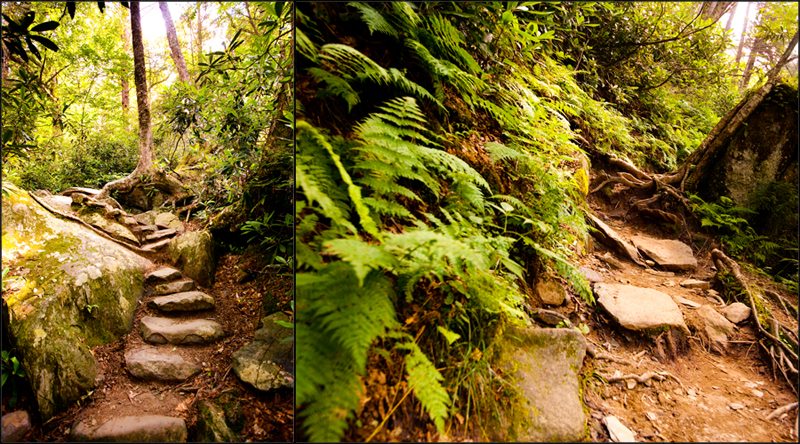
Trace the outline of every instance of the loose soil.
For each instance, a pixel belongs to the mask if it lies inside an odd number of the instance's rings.
[[[235,277],[240,255],[226,254],[220,258],[213,288],[197,288],[215,298],[215,308],[206,312],[169,317],[179,319],[209,319],[219,322],[228,335],[223,339],[208,345],[174,346],[169,344],[157,346],[180,353],[187,361],[194,362],[204,371],[182,383],[144,381],[131,376],[125,366],[124,355],[127,351],[144,345],[139,329],[139,320],[145,316],[159,316],[157,311],[146,306],[152,298],[152,289],[148,288],[139,303],[131,332],[114,342],[93,348],[92,352],[99,362],[101,382],[87,397],[43,424],[38,417],[30,388],[26,388],[16,409],[23,408],[32,413],[33,428],[23,437],[23,441],[67,441],[70,430],[80,420],[100,423],[113,416],[144,415],[149,414],[181,417],[186,421],[190,441],[194,434],[198,412],[198,400],[214,399],[226,392],[238,391],[238,399],[245,417],[245,426],[240,435],[245,442],[275,441],[280,442],[293,441],[294,398],[292,390],[279,390],[265,394],[240,381],[231,368],[231,353],[252,341],[259,320],[269,313],[262,312],[267,296],[274,299],[274,307],[288,309],[291,296],[291,277],[280,275],[278,271],[270,269],[253,281],[237,284]],[[13,411],[8,406],[8,398],[4,396],[2,410],[3,414]]]

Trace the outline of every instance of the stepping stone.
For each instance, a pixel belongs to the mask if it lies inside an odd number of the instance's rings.
[[[152,234],[146,236],[145,240],[148,241],[152,241],[176,234],[178,230],[172,229],[164,229],[166,230],[161,230],[157,231]]]
[[[138,227],[138,222],[131,216],[124,216],[123,219],[123,224],[129,227],[130,228],[134,227]],[[138,230],[141,231],[141,229]]]
[[[221,326],[218,322],[207,320],[202,320],[180,321],[164,318],[147,316],[141,319],[140,324],[140,329],[143,339],[147,342],[153,344],[163,344],[167,343],[176,344],[202,344],[212,342],[226,335]]]
[[[504,365],[515,372],[515,377],[526,405],[518,412],[502,412],[500,427],[493,426],[489,431],[488,442],[503,442],[513,439],[519,442],[578,442],[584,440],[584,431],[587,419],[582,406],[578,375],[587,347],[585,337],[575,329],[522,329],[512,328],[505,337],[514,352]],[[519,421],[522,414],[525,420],[530,421],[530,426],[518,431],[518,436],[513,437],[505,435],[512,421]]]
[[[667,326],[680,328],[684,333],[689,334],[689,330],[685,323],[680,309],[670,296],[662,292],[647,288],[642,288],[629,285],[598,283],[593,287],[598,303],[622,326],[631,330],[642,330]]]
[[[141,224],[140,229],[142,232],[156,232],[158,229],[159,228],[155,225],[142,225]]]
[[[176,269],[167,267],[164,267],[149,273],[145,277],[145,283],[152,284],[173,281],[182,277],[181,272]]]
[[[142,250],[150,252],[159,250],[164,248],[169,245],[170,239],[171,238],[166,238],[168,239],[164,239],[157,242],[148,244],[142,248]]]
[[[156,415],[145,415],[143,416],[129,416],[112,418],[98,426],[92,426],[84,421],[79,422],[70,433],[70,440],[74,442],[186,442],[188,433],[185,421],[180,418]]]
[[[660,271],[656,270],[648,269],[643,270],[648,273],[656,276],[665,277],[674,277],[676,273],[672,272]]]
[[[179,355],[160,351],[156,348],[147,347],[128,351],[125,355],[126,366],[132,375],[142,379],[154,379],[166,381],[183,381],[203,370],[196,365],[186,361]]]
[[[701,304],[695,302],[684,298],[679,296],[673,296],[674,300],[679,303],[686,305],[692,308],[697,308],[701,307]]]
[[[171,213],[166,212],[159,214],[155,217],[155,224],[159,227],[164,228],[176,229],[180,229],[184,228],[177,216]]]
[[[690,247],[682,242],[675,240],[668,240],[656,239],[640,235],[636,235],[631,239],[634,245],[661,266],[666,269],[675,271],[694,270],[697,268],[697,262]]]
[[[169,295],[156,297],[148,303],[149,307],[159,309],[163,311],[196,311],[210,309],[214,308],[215,304],[214,298],[200,291],[189,291]]]
[[[684,281],[679,284],[683,287],[691,289],[697,288],[698,289],[708,290],[710,287],[710,283],[706,281],[697,280],[693,279],[689,279]]]
[[[196,286],[195,281],[186,279],[188,280],[183,280],[166,283],[155,286],[154,291],[154,295],[167,295],[171,294],[191,291],[195,290]]]

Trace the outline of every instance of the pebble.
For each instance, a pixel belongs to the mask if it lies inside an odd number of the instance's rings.
[[[758,390],[753,389],[750,391],[754,394],[753,395],[759,398],[763,398],[764,394],[764,393]]]
[[[671,281],[665,281],[663,284],[663,286],[670,287],[674,287],[675,285],[675,283]]]
[[[646,417],[651,421],[655,422],[657,420],[657,416],[654,413],[650,412],[645,412]]]
[[[748,381],[744,383],[745,387],[753,389],[757,387],[757,385],[755,383]]]
[[[728,406],[733,410],[740,410],[744,408],[745,407],[743,404],[737,403],[732,403]]]
[[[687,390],[687,395],[692,396],[696,396],[696,392],[692,389],[690,388],[688,389]]]
[[[627,381],[626,379],[627,388],[628,390],[632,390],[636,387],[637,383],[637,381],[632,379],[628,379]]]
[[[611,439],[615,442],[636,442],[633,433],[626,427],[614,416],[607,416],[602,421],[608,429]]]

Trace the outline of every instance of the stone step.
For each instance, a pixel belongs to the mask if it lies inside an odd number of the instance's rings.
[[[79,422],[72,430],[70,434],[70,440],[74,442],[186,442],[188,433],[185,421],[181,418],[156,415],[145,415],[141,416],[135,416],[113,417],[98,426],[93,426],[85,421]]]
[[[163,229],[165,230],[160,230],[146,236],[145,240],[149,242],[152,241],[164,238],[164,237],[171,236],[177,233],[177,230],[173,229]]]
[[[150,252],[159,250],[167,246],[169,243],[171,239],[167,238],[153,243],[150,243],[141,248],[143,249],[142,250]]]
[[[169,295],[156,297],[148,303],[149,307],[158,309],[164,311],[196,311],[209,309],[213,309],[215,305],[215,300],[211,296],[199,291],[189,291]]]
[[[147,316],[141,319],[140,324],[140,329],[143,339],[147,342],[153,344],[163,344],[167,343],[176,344],[201,344],[213,342],[226,335],[220,324],[214,321],[206,320],[201,320],[181,321],[164,318]]]
[[[192,291],[196,289],[196,283],[192,280],[186,279],[188,280],[183,280],[177,281],[156,285],[154,289],[154,295],[158,296],[163,295],[167,295],[176,293],[187,292]]]
[[[168,267],[162,267],[145,275],[145,283],[152,284],[163,283],[172,281],[182,278],[181,272],[176,269]]]
[[[165,381],[182,381],[202,371],[200,367],[192,363],[186,361],[179,355],[165,352],[153,347],[143,347],[137,349],[131,350],[125,353],[125,358],[126,366],[133,376],[143,379],[155,379]]]

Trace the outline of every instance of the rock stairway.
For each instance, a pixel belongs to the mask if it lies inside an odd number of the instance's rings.
[[[177,347],[211,343],[227,336],[218,322],[205,319],[179,320],[169,316],[205,312],[214,309],[215,301],[210,295],[196,290],[196,281],[184,278],[179,270],[169,267],[161,267],[145,275],[145,283],[154,287],[155,296],[147,305],[164,316],[145,316],[140,320],[139,331],[147,345],[130,350],[124,356],[126,368],[134,377],[145,380],[156,380],[175,383],[185,381],[203,370],[197,365],[184,359],[177,351]],[[187,440],[186,424],[182,418],[157,415],[111,417],[101,424],[81,422],[74,427],[70,437],[74,441],[183,442]],[[159,347],[165,343],[172,347]],[[171,230],[173,235],[177,230]]]

